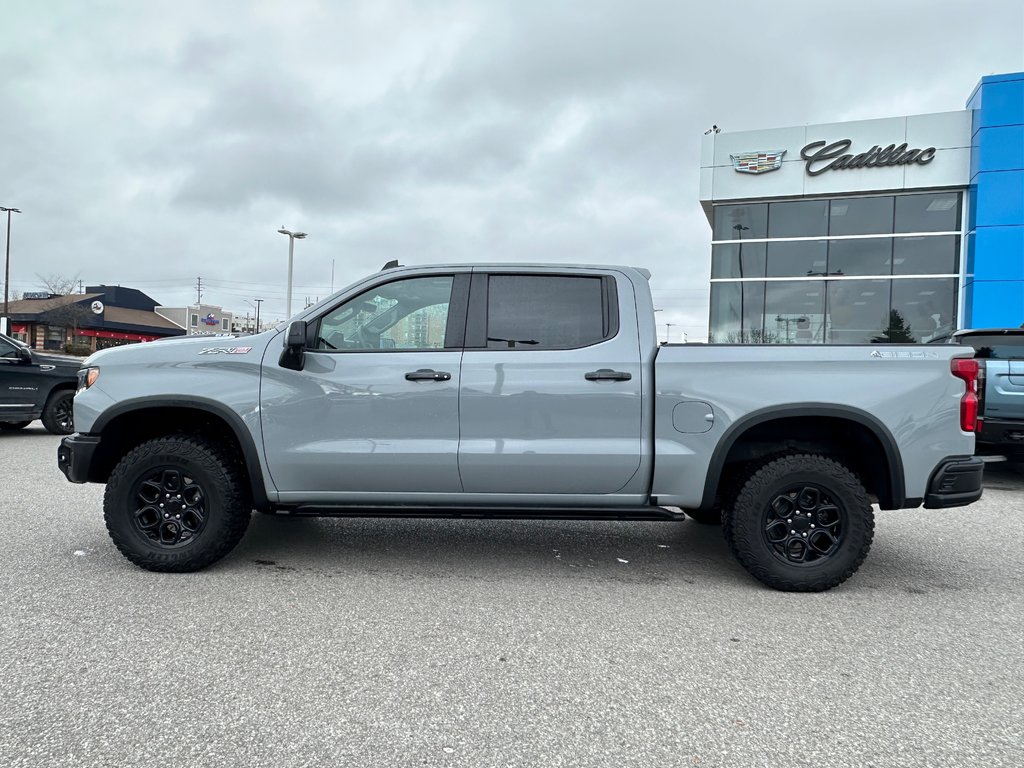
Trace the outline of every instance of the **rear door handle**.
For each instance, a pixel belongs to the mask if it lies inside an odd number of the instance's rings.
[[[437,371],[430,369],[419,369],[405,374],[405,379],[411,381],[448,381],[452,378],[449,372]]]
[[[589,381],[629,381],[632,377],[629,372],[615,371],[611,369],[598,369],[598,370],[586,373],[584,378]]]

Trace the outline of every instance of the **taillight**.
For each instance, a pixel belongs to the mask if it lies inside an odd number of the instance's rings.
[[[970,358],[953,358],[951,362],[951,373],[965,382],[965,392],[960,401],[960,426],[963,431],[970,432],[976,432],[978,428],[979,406],[978,388],[979,364],[977,360]]]

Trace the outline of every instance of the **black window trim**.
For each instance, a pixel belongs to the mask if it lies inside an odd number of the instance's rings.
[[[474,271],[470,288],[468,308],[465,329],[465,351],[510,352],[530,351],[534,352],[563,351],[587,348],[610,341],[618,336],[620,328],[617,284],[615,276],[606,274],[561,271],[503,270]],[[488,299],[488,281],[491,276],[567,277],[574,278],[600,278],[602,282],[601,290],[602,302],[602,339],[591,343],[577,346],[535,348],[530,346],[496,349],[487,347]]]
[[[348,296],[332,305],[314,319],[307,321],[306,353],[321,354],[361,354],[406,353],[416,354],[458,351],[462,349],[466,331],[468,299],[471,272],[445,272],[409,274],[375,282],[357,293]],[[316,345],[322,319],[343,305],[363,295],[384,285],[408,280],[439,277],[449,277],[453,279],[446,326],[444,348],[404,349],[319,349]]]

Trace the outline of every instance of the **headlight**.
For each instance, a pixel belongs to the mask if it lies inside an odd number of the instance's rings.
[[[98,367],[81,368],[78,372],[78,393],[92,386],[99,377],[100,371]]]

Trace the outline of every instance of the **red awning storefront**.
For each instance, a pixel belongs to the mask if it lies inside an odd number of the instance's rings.
[[[163,337],[158,336],[106,331],[86,330],[82,329],[76,333],[80,336],[110,339],[147,342],[156,340]]]
[[[12,334],[27,334],[28,330],[27,324],[11,323],[10,329]]]

